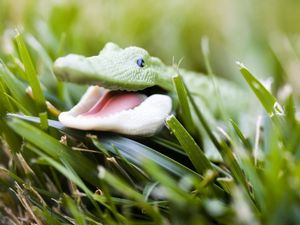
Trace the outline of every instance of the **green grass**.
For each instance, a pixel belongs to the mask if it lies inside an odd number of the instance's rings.
[[[69,16],[61,27],[54,28],[56,19],[65,16],[63,9],[53,14],[49,25],[38,23],[40,33],[33,35],[25,32],[9,38],[11,45],[10,52],[1,51],[0,74],[0,224],[140,224],[229,224],[244,224],[248,225],[267,224],[300,224],[300,204],[300,125],[296,115],[299,102],[298,93],[292,92],[285,98],[280,98],[279,87],[272,92],[264,86],[253,72],[241,64],[235,69],[240,71],[246,90],[256,97],[257,108],[261,108],[259,115],[248,113],[242,108],[237,114],[247,118],[243,121],[234,121],[224,110],[227,101],[220,102],[222,95],[218,86],[222,85],[213,73],[209,60],[208,43],[203,40],[202,44],[205,64],[216,92],[216,97],[211,101],[217,101],[221,115],[220,127],[212,126],[205,117],[204,108],[198,108],[193,96],[179,75],[173,78],[174,88],[173,99],[178,101],[178,109],[166,121],[166,129],[152,138],[128,137],[112,133],[100,132],[88,132],[65,128],[57,120],[57,113],[46,106],[49,102],[62,111],[69,108],[77,101],[85,87],[71,85],[57,81],[52,70],[53,60],[62,54],[83,48],[77,41],[87,40],[82,37],[75,37],[76,31],[69,31],[72,35],[65,33],[58,38],[59,30],[67,30],[76,14],[76,8],[71,7],[67,12]],[[210,159],[206,153],[215,149],[221,157],[220,160]],[[32,93],[27,91],[30,85]]]

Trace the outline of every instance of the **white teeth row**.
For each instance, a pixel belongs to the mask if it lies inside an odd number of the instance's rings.
[[[156,94],[152,95],[147,98],[139,105],[133,109],[125,110],[119,112],[105,117],[91,117],[79,116],[91,108],[105,91],[105,89],[97,86],[90,86],[77,105],[75,105],[69,112],[62,112],[59,116],[59,120],[64,126],[83,130],[87,130],[110,131],[130,135],[150,136],[160,130],[164,124],[166,118],[170,113],[172,109],[172,101],[170,97],[166,95]]]

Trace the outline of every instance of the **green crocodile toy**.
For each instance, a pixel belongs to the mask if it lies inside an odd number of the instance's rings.
[[[131,135],[139,135],[150,136],[157,132],[164,124],[166,118],[172,111],[172,98],[174,91],[172,77],[179,72],[181,74],[186,85],[195,98],[198,107],[202,110],[209,121],[213,124],[218,116],[218,101],[215,88],[211,79],[205,75],[188,71],[181,69],[178,72],[173,66],[167,66],[158,58],[150,56],[146,50],[138,47],[128,47],[124,49],[113,43],[107,43],[97,56],[88,57],[72,54],[57,59],[54,64],[54,71],[58,78],[65,81],[74,83],[91,85],[81,99],[77,105],[73,107],[70,111],[61,113],[59,119],[65,126],[85,130],[96,130],[111,131]],[[224,103],[224,108],[230,117],[236,118],[238,109],[244,108],[246,111],[248,96],[235,84],[223,79],[218,79],[220,97]],[[166,94],[156,94],[146,95],[144,90],[157,86],[164,90]]]

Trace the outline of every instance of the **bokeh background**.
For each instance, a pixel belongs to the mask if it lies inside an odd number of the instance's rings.
[[[117,0],[87,0],[83,1],[59,0],[0,0],[0,11],[1,55],[7,54],[6,37],[10,35],[10,31],[17,27],[27,33],[33,34],[41,44],[45,46],[53,59],[61,55],[72,52],[88,55],[96,55],[106,42],[111,41],[118,43],[122,47],[133,45],[144,47],[153,55],[160,57],[167,64],[172,64],[173,60],[178,61],[183,57],[182,67],[202,72],[206,72],[201,48],[201,38],[206,37],[210,40],[210,57],[214,72],[218,75],[242,82],[235,61],[241,61],[253,71],[255,75],[263,79],[273,76],[274,88],[280,87],[287,82],[291,83],[296,92],[299,88],[298,75],[300,66],[298,57],[300,48],[300,12],[300,1],[294,0],[267,0],[263,1],[255,0],[250,1],[230,0],[166,0],[162,1],[146,0],[129,0],[125,1]]]

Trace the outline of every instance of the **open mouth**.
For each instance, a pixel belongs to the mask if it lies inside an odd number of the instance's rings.
[[[165,119],[171,111],[172,107],[172,102],[170,96],[159,94],[155,94],[148,96],[138,92],[112,91],[98,86],[90,86],[77,104],[70,111],[64,112],[59,115],[59,119],[62,124],[68,127],[84,130],[88,130],[111,131],[124,134],[149,136],[159,131],[164,124]]]

